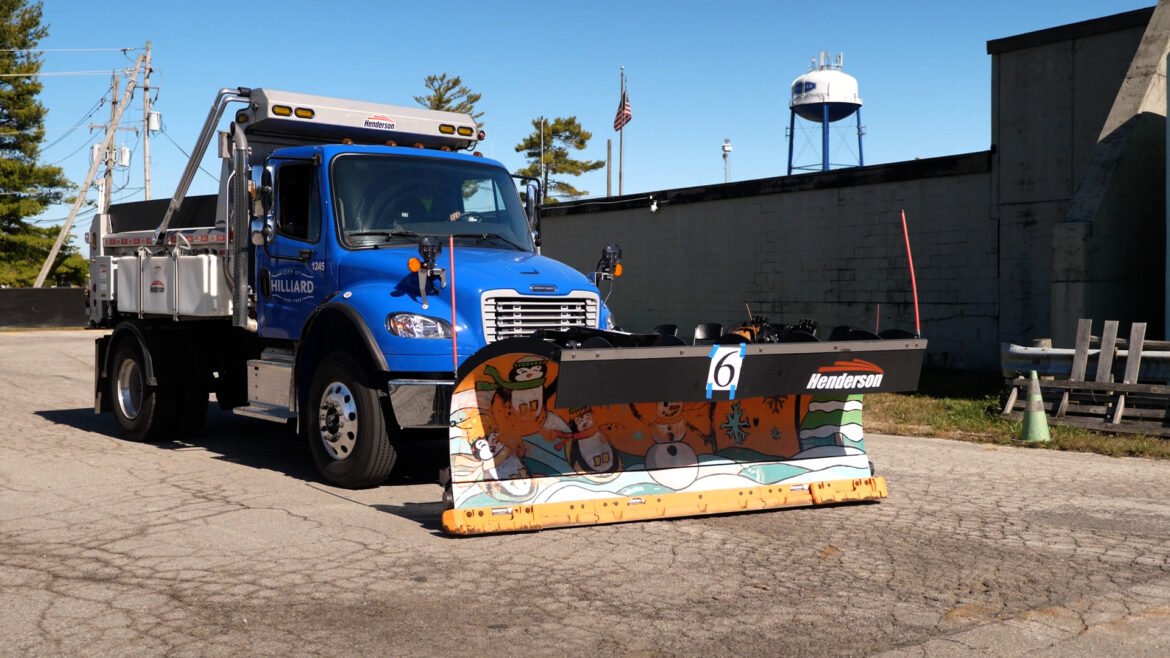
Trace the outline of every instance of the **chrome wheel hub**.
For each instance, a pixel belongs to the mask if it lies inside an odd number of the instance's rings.
[[[129,420],[134,420],[140,412],[144,393],[144,385],[141,371],[134,359],[127,359],[120,364],[116,379],[116,401],[123,416]]]
[[[332,382],[326,388],[320,401],[319,428],[320,439],[327,453],[335,460],[343,460],[351,456],[357,437],[358,427],[356,406],[352,392],[341,382]]]

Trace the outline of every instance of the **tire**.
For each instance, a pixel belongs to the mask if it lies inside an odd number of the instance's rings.
[[[306,417],[303,428],[317,470],[327,482],[340,487],[354,489],[376,486],[386,479],[396,462],[397,452],[389,439],[382,394],[370,384],[363,368],[346,352],[334,352],[323,359],[313,375],[305,410]]]
[[[177,397],[174,390],[168,387],[149,386],[146,381],[145,359],[135,339],[129,338],[120,342],[111,360],[110,397],[116,421],[127,439],[138,442],[155,442],[169,437],[176,419]]]

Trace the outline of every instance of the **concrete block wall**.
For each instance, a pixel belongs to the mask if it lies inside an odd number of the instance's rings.
[[[997,234],[989,217],[989,155],[982,153],[938,159],[656,193],[633,198],[625,197],[610,205],[582,202],[547,209],[543,229],[546,254],[589,272],[605,244],[615,242],[623,247],[625,273],[617,282],[609,302],[623,328],[646,332],[659,323],[675,323],[687,339],[698,322],[719,322],[728,327],[748,319],[748,311],[787,324],[810,318],[820,323],[822,337],[839,324],[868,329],[914,328],[914,310],[900,211],[906,210],[918,281],[923,334],[930,339],[929,361],[942,365],[992,370],[998,366],[995,289]],[[658,212],[650,212],[651,195],[657,202]]]
[[[88,322],[85,305],[85,288],[9,288],[0,290],[0,328],[69,327],[85,327]]]
[[[1070,254],[1088,254],[1080,240],[1102,239],[1102,231],[1060,225],[1069,219],[1071,201],[1092,165],[1102,132],[1154,10],[1146,9],[987,42],[987,51],[992,57],[992,141],[993,161],[991,211],[999,230],[999,333],[1001,341],[1028,344],[1033,337],[1054,337],[1058,346],[1071,342],[1077,316],[1109,311],[1086,308],[1084,286],[1065,284],[1070,278],[1079,282],[1084,262],[1070,263]],[[1128,233],[1121,240],[1140,242],[1145,239]],[[1108,251],[1125,260],[1128,249]]]

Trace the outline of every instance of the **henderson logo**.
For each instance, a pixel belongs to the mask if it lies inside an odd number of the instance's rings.
[[[363,124],[366,128],[374,128],[378,129],[391,130],[395,129],[395,120],[388,116],[379,114],[366,117]]]
[[[811,376],[806,389],[868,389],[880,387],[884,374],[882,368],[870,362],[859,359],[854,359],[850,361],[837,361],[833,365],[821,367]]]

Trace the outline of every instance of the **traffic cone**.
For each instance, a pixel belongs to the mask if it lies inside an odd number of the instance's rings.
[[[1020,440],[1026,442],[1050,442],[1049,430],[1043,401],[1041,395],[1037,372],[1033,370],[1031,372]]]

